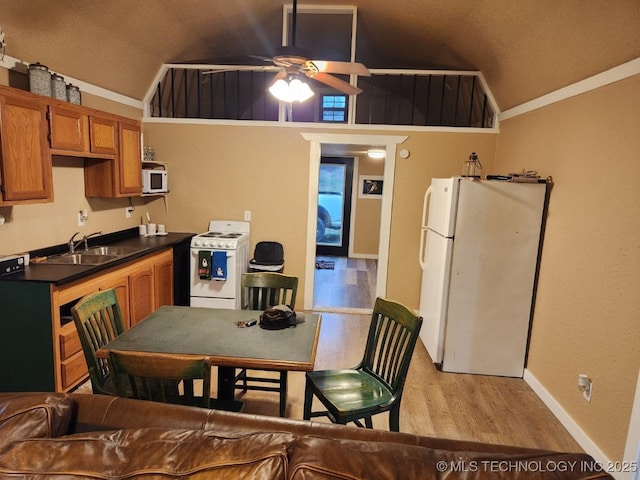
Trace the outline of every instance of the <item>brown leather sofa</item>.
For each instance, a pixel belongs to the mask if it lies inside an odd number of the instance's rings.
[[[542,478],[575,479],[613,478],[600,472],[590,456],[433,438],[320,423],[242,414],[88,394],[0,393],[0,478],[90,478],[113,479],[145,478],[242,479],[376,479],[409,479]]]

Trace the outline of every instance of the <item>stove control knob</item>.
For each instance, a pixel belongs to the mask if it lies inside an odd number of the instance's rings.
[[[194,242],[194,246],[197,246],[198,247],[202,245],[202,241],[197,239]]]
[[[223,247],[224,243],[223,241],[218,241],[217,244],[218,247]]]
[[[233,242],[231,241],[229,242],[227,242],[227,248],[232,248],[233,246]]]
[[[207,246],[212,247],[214,247],[215,243],[214,241],[209,241],[207,244]]]

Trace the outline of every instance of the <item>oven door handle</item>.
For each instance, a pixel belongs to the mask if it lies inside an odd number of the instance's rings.
[[[196,257],[198,256],[198,252],[202,250],[207,250],[205,249],[199,249],[201,250],[196,249],[196,250],[193,249],[191,250],[192,256]],[[227,258],[232,257],[236,255],[236,252],[234,251],[225,251],[227,254]],[[212,253],[215,251],[221,251],[219,250],[213,250],[211,251]]]

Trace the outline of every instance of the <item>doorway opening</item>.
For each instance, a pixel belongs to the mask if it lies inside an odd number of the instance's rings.
[[[372,160],[365,156],[369,146],[340,146],[346,157],[321,155],[318,185],[318,223],[314,283],[314,309],[372,309],[376,299],[377,263],[379,244],[380,216],[380,196],[373,201],[363,201],[359,198],[358,173],[367,172],[369,178],[374,173],[382,176],[384,165],[384,159]],[[330,149],[323,146],[323,152],[340,153],[336,146]]]
[[[323,269],[316,269],[316,256],[317,218],[320,164],[322,156],[354,157],[352,149],[366,150],[370,145],[385,150],[386,156],[383,167],[384,193],[377,197],[380,204],[380,218],[378,230],[379,236],[377,247],[375,266],[371,268],[371,261],[362,266],[362,261],[369,259],[354,258],[351,252],[334,265],[334,271],[344,263],[347,277],[356,282],[359,274],[361,278],[366,273],[357,273],[360,269],[376,279],[369,284],[376,291],[370,297],[384,297],[386,293],[392,201],[395,166],[396,146],[408,138],[404,136],[368,135],[317,133],[301,133],[303,137],[310,142],[310,165],[307,237],[307,251],[304,296],[304,308],[309,310],[363,313],[371,313],[373,302],[370,307],[355,307],[346,305],[330,306],[315,305],[314,298],[316,272],[321,273]],[[354,165],[353,186],[358,187],[359,177],[356,164]],[[353,249],[353,221],[350,235],[349,249]],[[345,280],[338,280],[341,285],[345,285]]]

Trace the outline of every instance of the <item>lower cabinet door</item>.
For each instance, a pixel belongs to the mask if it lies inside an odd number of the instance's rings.
[[[153,265],[149,267],[131,274],[129,278],[130,316],[131,326],[136,324],[154,311],[155,300],[154,289],[154,284]]]
[[[154,266],[155,296],[155,309],[156,309],[164,305],[174,305],[173,286],[173,262],[171,257],[169,260]]]

